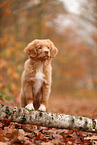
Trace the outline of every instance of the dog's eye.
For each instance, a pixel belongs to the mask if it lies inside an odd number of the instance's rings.
[[[49,47],[48,48],[49,50]]]
[[[42,49],[42,47],[39,47],[39,49]]]

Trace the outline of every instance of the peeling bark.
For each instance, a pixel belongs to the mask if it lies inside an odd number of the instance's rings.
[[[92,119],[84,117],[72,116],[63,114],[53,113],[38,111],[28,111],[27,109],[18,107],[13,107],[2,105],[0,105],[0,119],[6,118],[10,120],[8,121],[17,122],[23,124],[30,124],[42,126],[55,128],[66,129],[76,129],[89,132],[93,132],[97,133],[97,119]]]

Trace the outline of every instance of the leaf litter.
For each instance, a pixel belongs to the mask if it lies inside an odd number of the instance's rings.
[[[39,130],[38,127],[34,125],[22,124],[10,122],[8,119],[2,119],[0,122],[0,145],[34,145],[68,145],[87,145],[92,145],[97,143],[97,134],[95,133],[90,133],[79,131],[75,129],[73,130],[57,129],[55,128],[39,127]]]

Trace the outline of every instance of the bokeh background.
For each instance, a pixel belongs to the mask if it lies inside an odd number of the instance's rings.
[[[28,57],[23,51],[27,44],[35,39],[43,39],[47,38],[54,42],[55,46],[58,48],[59,52],[56,58],[53,59],[52,64],[53,68],[53,72],[52,95],[55,96],[57,95],[62,96],[80,97],[97,98],[97,0],[0,0],[0,99],[6,102],[12,103],[15,101],[19,102],[19,94],[21,85],[20,81],[22,72],[23,71],[24,63]]]

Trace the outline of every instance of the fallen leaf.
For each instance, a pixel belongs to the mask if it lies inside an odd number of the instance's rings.
[[[0,145],[9,145],[7,143],[1,142],[0,141]]]
[[[5,126],[9,126],[10,125],[10,121],[8,119],[4,118],[5,119],[1,119],[1,121],[4,125]]]
[[[5,142],[6,140],[4,136],[3,137],[3,133],[1,129],[0,130],[0,141],[1,141]],[[0,145],[1,145],[1,144],[0,143]]]

